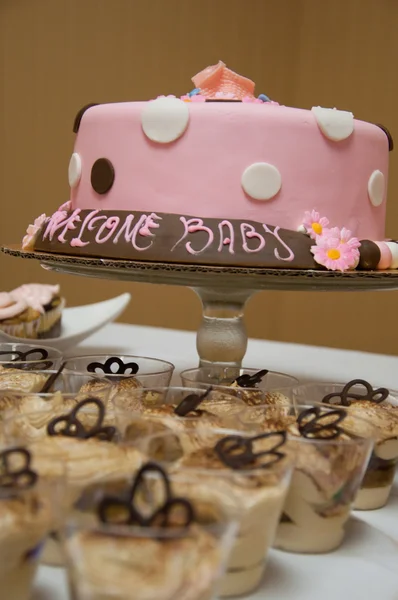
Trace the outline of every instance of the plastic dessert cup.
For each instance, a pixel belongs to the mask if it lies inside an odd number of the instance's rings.
[[[53,468],[56,461],[51,460],[52,468],[51,475],[44,480],[36,470],[31,451],[23,447],[8,446],[0,448],[0,504],[1,538],[0,549],[2,557],[0,565],[0,588],[2,597],[12,600],[28,600],[31,596],[31,588],[47,536],[53,527],[59,523],[56,508],[59,499],[62,468],[58,463],[57,468]]]
[[[53,371],[18,371],[3,375],[4,380],[8,379],[6,389],[0,389],[0,420],[7,413],[9,417],[11,412],[21,414],[42,411],[47,412],[49,417],[58,415],[60,411],[64,411],[73,407],[80,401],[95,396],[107,405],[113,388],[112,383],[102,378],[87,374],[71,373],[64,374]],[[2,376],[0,374],[0,385]]]
[[[216,386],[229,387],[240,378],[245,387],[249,387],[248,383],[252,377],[260,374],[255,386],[262,390],[270,391],[298,384],[298,379],[290,375],[274,371],[264,370],[252,368],[226,367],[215,365],[211,367],[201,367],[186,369],[180,373],[180,375],[183,385],[187,387]]]
[[[26,370],[43,370],[56,369],[62,364],[62,356],[61,352],[54,348],[48,347],[39,342],[35,344],[11,343],[0,343],[0,374],[4,368],[18,368]]]
[[[287,434],[286,450],[295,460],[295,466],[289,491],[283,508],[283,512],[276,536],[275,547],[286,551],[306,553],[319,553],[328,552],[338,548],[344,539],[346,523],[349,517],[372,451],[374,430],[371,423],[363,419],[351,417],[347,411],[328,406],[302,405],[295,404],[291,409],[261,406],[249,409],[241,416],[244,423],[265,432],[284,430]]]
[[[398,461],[398,392],[381,388],[374,389],[368,383],[361,380],[356,380],[359,384],[354,381],[347,384],[337,383],[315,383],[298,386],[293,393],[296,402],[322,402],[326,395],[327,403],[341,406],[341,393],[346,388],[345,394],[353,394],[358,397],[345,400],[349,405],[344,407],[353,415],[361,417],[371,421],[375,429],[375,445],[359,491],[354,503],[354,509],[367,510],[382,508],[388,501],[392,487]],[[385,400],[379,401],[382,397],[378,391],[385,390]],[[368,389],[363,385],[367,383]]]
[[[195,387],[206,389],[210,386],[214,389],[225,388],[231,394],[239,398],[249,405],[257,405],[263,403],[267,404],[272,403],[278,403],[278,397],[283,395],[283,389],[298,385],[298,381],[295,377],[282,373],[271,371],[248,368],[213,366],[215,367],[203,367],[187,369],[180,373],[182,384],[187,387]],[[278,389],[278,394],[273,391]]]
[[[288,489],[293,467],[292,459],[283,454],[284,435],[277,433],[258,438],[252,436],[246,431],[215,429],[196,431],[197,442],[195,450],[191,452],[186,449],[184,438],[180,434],[171,432],[149,436],[139,442],[142,451],[150,459],[157,459],[172,472],[191,475],[198,482],[204,481],[210,487],[220,485],[230,497],[235,499],[239,507],[240,517],[239,528],[219,591],[219,596],[236,596],[252,592],[261,582],[266,565],[268,551],[272,545]],[[221,459],[216,449],[221,444],[228,450],[232,451],[234,461],[234,453],[243,454],[250,449],[253,453],[250,458],[249,462],[238,467],[240,461],[232,467],[227,458],[228,465]]]
[[[63,495],[63,501],[60,505],[65,511],[71,510],[82,489],[91,486],[94,492],[97,485],[123,480],[139,469],[144,459],[140,451],[129,445],[122,445],[122,438],[115,426],[115,416],[113,412],[100,411],[104,404],[96,400],[93,405],[88,398],[77,405],[72,395],[73,408],[66,411],[65,404],[49,410],[13,415],[4,419],[3,424],[4,436],[8,443],[25,444],[27,448],[35,450],[35,458],[39,472],[47,473],[49,457],[61,461],[66,470],[66,488]],[[57,533],[54,531],[44,550],[42,561],[52,565],[64,565],[64,557],[60,550]],[[68,403],[68,396],[64,397],[64,403]],[[61,434],[62,428],[67,435]]]
[[[177,475],[170,475],[165,479],[162,470],[152,463],[126,484],[126,489],[111,493],[108,489],[80,503],[82,510],[68,519],[64,539],[72,597],[76,600],[126,600],[133,597],[137,600],[176,600],[182,598],[193,600],[211,600],[216,595],[217,585],[223,572],[236,530],[236,505],[223,490],[194,479]],[[146,477],[141,477],[146,469]]]
[[[141,387],[165,387],[169,385],[175,368],[173,364],[167,361],[155,358],[130,355],[97,355],[75,356],[67,359],[66,371],[90,372],[100,376],[104,376],[117,383],[123,376],[131,378],[133,376]]]
[[[231,428],[239,425],[238,416],[247,406],[239,399],[227,393],[224,389],[216,390],[208,390],[180,387],[169,387],[167,388],[150,388],[121,391],[113,396],[113,403],[118,415],[123,414],[123,423],[119,422],[118,427],[123,429],[123,436],[130,441],[155,432],[178,431],[183,434],[186,445],[195,447],[195,430],[203,428],[216,427]]]

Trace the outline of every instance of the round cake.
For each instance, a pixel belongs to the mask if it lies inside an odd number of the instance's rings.
[[[69,165],[70,199],[51,216],[42,215],[29,227],[23,243],[24,249],[71,255],[194,264],[257,267],[347,270],[398,268],[398,243],[385,239],[386,200],[389,154],[393,147],[391,135],[385,127],[355,119],[351,112],[317,106],[307,110],[283,106],[262,94],[255,96],[253,81],[235,73],[220,62],[203,70],[192,78],[195,88],[183,97],[163,96],[148,101],[85,105],[74,120],[75,144]]]

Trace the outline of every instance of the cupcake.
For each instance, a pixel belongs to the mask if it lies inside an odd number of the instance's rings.
[[[40,339],[56,337],[60,336],[62,311],[66,302],[60,295],[59,285],[25,284],[9,292],[0,292],[0,329],[5,333],[11,336],[32,339]]]

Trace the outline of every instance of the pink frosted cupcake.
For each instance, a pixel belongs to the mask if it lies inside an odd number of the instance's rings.
[[[56,337],[60,336],[62,312],[66,302],[60,295],[59,285],[25,284],[9,292],[0,292],[0,329],[9,335],[22,338],[39,339]]]

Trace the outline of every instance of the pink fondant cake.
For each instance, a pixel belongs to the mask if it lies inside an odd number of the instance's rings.
[[[50,217],[41,216],[28,230],[24,247],[59,253],[153,261],[291,268],[323,268],[336,269],[393,267],[398,264],[398,244],[384,241],[389,152],[393,140],[386,128],[355,119],[350,112],[318,107],[306,110],[282,106],[263,95],[255,98],[253,81],[235,74],[221,62],[194,76],[195,90],[180,98],[164,96],[145,102],[88,105],[78,113],[74,126],[76,140],[69,167],[70,200]]]

